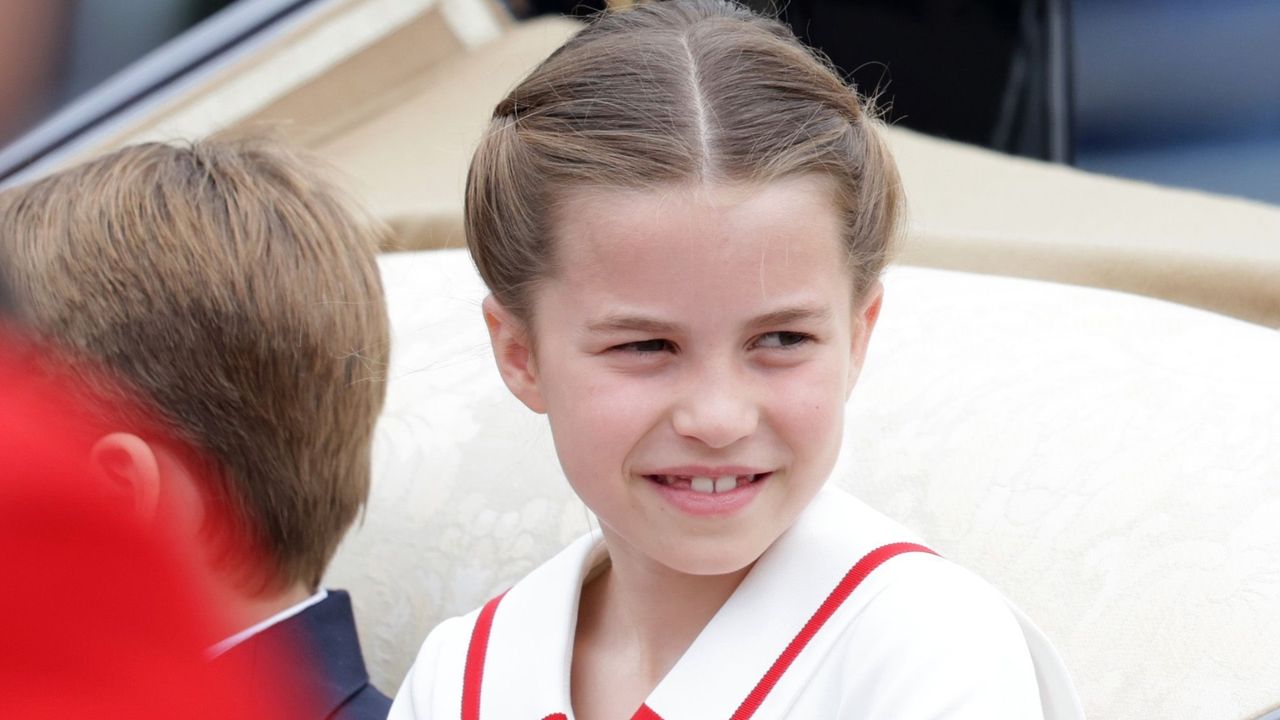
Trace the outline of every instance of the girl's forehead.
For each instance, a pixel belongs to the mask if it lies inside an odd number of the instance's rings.
[[[643,256],[675,252],[684,257],[712,251],[730,254],[754,250],[841,251],[842,219],[826,177],[800,176],[762,183],[716,183],[700,182],[674,183],[646,189],[587,188],[567,191],[553,220],[552,233],[561,265],[613,259],[636,260]]]
[[[825,184],[805,177],[756,185],[686,185],[644,190],[594,190],[569,196],[554,230],[558,269],[548,285],[569,304],[628,303],[725,306],[802,293],[830,298],[847,296],[852,285],[845,259],[842,222]]]
[[[677,182],[661,183],[650,187],[636,188],[597,186],[571,188],[563,192],[556,219],[557,224],[573,220],[575,216],[606,220],[644,214],[650,210],[696,206],[711,212],[730,213],[748,211],[755,205],[783,201],[787,208],[837,210],[832,179],[816,174],[803,174],[766,181],[735,181],[727,182],[693,179]]]

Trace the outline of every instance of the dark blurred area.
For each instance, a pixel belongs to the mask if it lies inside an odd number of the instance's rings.
[[[0,4],[0,148],[142,56],[230,4],[236,0],[3,0]]]
[[[743,0],[760,13],[779,16],[805,42],[822,51],[863,94],[876,97],[887,121],[927,133],[1015,154],[1062,162],[1070,162],[1069,0]],[[604,6],[603,0],[512,0],[513,7],[534,14],[553,12],[584,16]]]
[[[746,2],[758,11],[775,12],[804,40],[823,51],[863,93],[877,96],[890,121],[900,126],[1009,153],[1070,164],[1113,175],[1252,198],[1280,204],[1280,2],[1271,0],[752,0]],[[555,12],[584,15],[604,5],[602,0],[519,0],[528,13]]]
[[[781,15],[805,42],[822,50],[863,93],[881,98],[888,121],[934,135],[988,147],[1009,153],[1064,162],[1070,161],[1070,116],[1067,67],[1066,1],[985,0],[980,2],[953,0],[796,0],[783,5]]]
[[[1280,204],[1280,3],[1273,0],[1073,0],[1076,162],[1081,168],[1156,182],[1242,196]]]
[[[777,13],[803,39],[824,52],[862,92],[876,96],[890,123],[1016,155],[1072,164],[1088,170],[1280,203],[1280,2],[1270,0],[744,0],[757,11]],[[275,0],[5,0],[0,13],[0,148],[121,68],[228,5],[264,4]],[[606,7],[605,0],[503,0],[517,17],[554,13],[585,17]]]

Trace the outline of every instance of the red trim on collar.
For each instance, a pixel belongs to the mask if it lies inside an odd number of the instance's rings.
[[[746,720],[754,715],[767,696],[802,650],[864,579],[884,562],[900,554],[911,552],[935,553],[927,547],[912,543],[893,543],[873,550],[857,562],[843,578],[810,619],[788,645],[732,716],[732,720]]]
[[[732,716],[731,720],[747,720],[753,716],[771,691],[800,653],[867,576],[889,559],[908,552],[936,553],[924,546],[912,543],[892,543],[873,550],[859,560],[846,574],[776,660]],[[493,620],[498,606],[505,593],[493,598],[482,608],[472,632],[465,665],[461,716],[462,720],[480,720],[480,696],[486,652]],[[631,720],[664,720],[661,716],[646,704],[642,704]],[[546,716],[543,720],[567,720],[567,716],[561,712]]]
[[[480,720],[480,708],[481,690],[485,660],[492,622],[498,606],[505,592],[488,601],[482,609],[474,626],[468,649],[464,673],[461,712],[461,720]]]

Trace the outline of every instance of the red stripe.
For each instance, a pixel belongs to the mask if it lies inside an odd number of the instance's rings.
[[[633,716],[631,720],[663,720],[663,718],[645,704],[642,704]]]
[[[479,614],[470,639],[464,673],[461,714],[462,720],[479,720],[481,689],[485,660],[492,622],[498,606],[505,592],[488,601]]]
[[[864,579],[884,562],[898,555],[909,552],[922,552],[934,554],[932,550],[920,545],[911,543],[894,543],[875,549],[859,560],[848,572],[774,663],[732,716],[732,720],[745,720],[751,718],[786,671],[803,649]]]

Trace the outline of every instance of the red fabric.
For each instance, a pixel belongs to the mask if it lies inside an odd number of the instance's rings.
[[[480,705],[484,666],[492,623],[497,609],[505,593],[490,599],[482,609],[475,624],[470,641],[465,665],[461,716],[463,720],[480,720]]]
[[[182,557],[175,542],[127,512],[107,512],[88,472],[88,442],[96,430],[68,395],[39,381],[33,365],[15,356],[13,343],[0,331],[0,578],[5,579],[0,598],[0,717],[39,720],[91,717],[97,720],[144,720],[179,717],[203,720],[287,718],[303,715],[274,706],[268,692],[272,672],[287,671],[274,662],[265,667],[210,666],[202,652],[217,638],[216,610],[199,594],[190,559]]]
[[[733,715],[731,720],[745,720],[751,718],[798,655],[836,611],[866,577],[886,561],[898,555],[909,552],[923,552],[933,554],[929,548],[914,543],[895,543],[872,550],[854,565],[770,668]]]
[[[660,715],[659,715],[645,704],[642,704],[640,707],[632,717],[632,720],[663,720]]]

